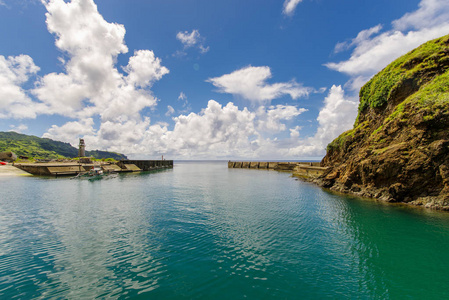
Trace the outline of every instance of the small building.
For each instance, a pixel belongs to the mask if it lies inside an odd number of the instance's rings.
[[[5,161],[12,162],[16,160],[17,159],[17,155],[15,153],[8,151],[10,152],[0,152],[0,161]]]

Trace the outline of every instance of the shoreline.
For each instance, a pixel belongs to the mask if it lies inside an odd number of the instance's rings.
[[[291,175],[305,182],[311,183],[321,188],[337,194],[352,196],[388,204],[397,204],[406,205],[411,207],[442,211],[449,211],[449,204],[448,199],[444,199],[444,197],[436,196],[418,196],[415,198],[408,201],[397,201],[389,196],[390,193],[389,188],[377,188],[366,186],[354,185],[350,189],[344,186],[343,184],[334,182],[333,184],[329,186],[326,180],[325,176],[311,177],[296,173],[293,171]]]
[[[282,162],[242,161],[228,161],[228,168],[239,169],[274,170],[280,172],[287,172],[291,173],[293,177],[297,178],[305,182],[311,183],[319,187],[334,193],[362,198],[389,204],[402,204],[412,207],[443,211],[449,211],[449,199],[441,196],[421,195],[411,198],[407,198],[400,202],[391,196],[395,194],[394,184],[388,187],[377,188],[372,186],[365,186],[358,184],[354,184],[349,187],[340,182],[336,181],[332,168],[326,167],[321,167],[319,162]]]

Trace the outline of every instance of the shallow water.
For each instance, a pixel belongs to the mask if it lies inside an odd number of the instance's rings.
[[[440,299],[449,297],[449,214],[333,195],[315,186],[291,178],[290,174],[261,170],[227,169],[226,162],[204,163],[176,163],[174,169],[151,173],[122,175],[116,178],[93,181],[31,177],[1,178],[2,194],[0,201],[0,299],[59,298],[83,299],[104,298],[179,299],[268,299],[277,298],[290,299],[325,298]]]

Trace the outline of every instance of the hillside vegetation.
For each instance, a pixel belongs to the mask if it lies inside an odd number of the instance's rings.
[[[345,132],[328,145],[327,152],[321,165],[330,167],[329,172],[317,181],[322,185],[335,190],[389,201],[410,203],[449,210],[449,35],[426,43],[396,60],[372,78],[360,91],[359,113],[353,129]]]
[[[46,138],[41,138],[34,136],[21,134],[14,132],[0,132],[0,152],[7,151],[11,151],[15,153],[19,156],[24,156],[36,158],[47,159],[75,158],[78,154],[78,149],[67,143],[56,141]],[[128,159],[125,155],[117,153],[104,151],[95,150],[93,151],[86,151],[86,156],[91,156],[98,159],[112,158],[117,160],[124,159]]]

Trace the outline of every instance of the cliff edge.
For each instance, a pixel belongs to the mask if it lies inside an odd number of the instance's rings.
[[[358,116],[352,129],[342,134],[327,146],[327,154],[320,163],[325,167],[329,167],[328,171],[315,181],[322,186],[341,192],[393,202],[402,202],[440,209],[449,210],[449,35],[424,44],[393,62],[364,85],[360,91],[360,100]]]

